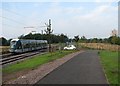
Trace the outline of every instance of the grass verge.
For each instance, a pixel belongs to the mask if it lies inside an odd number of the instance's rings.
[[[108,51],[102,50],[101,52],[100,50],[99,56],[100,54],[101,61],[105,71],[105,73],[109,82],[111,85],[118,84],[118,52]]]
[[[3,73],[5,74],[9,74],[24,70],[32,69],[36,68],[41,65],[51,61],[55,60],[59,58],[63,58],[62,57],[73,52],[76,52],[74,51],[65,51],[59,52],[61,51],[58,51],[54,52],[41,55],[34,56],[34,57],[23,61],[18,63],[12,64],[4,68],[3,69]]]

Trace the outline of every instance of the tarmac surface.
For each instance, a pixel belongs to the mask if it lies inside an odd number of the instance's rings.
[[[93,50],[88,50],[84,52],[79,54],[78,55],[71,59],[70,60],[59,67],[57,68],[53,71],[47,75],[36,84],[108,84],[104,73],[103,70],[102,66],[99,59],[98,52],[99,51]]]

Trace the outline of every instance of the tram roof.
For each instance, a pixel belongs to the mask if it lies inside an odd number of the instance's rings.
[[[36,41],[45,42],[47,42],[47,40],[37,40],[25,39],[13,39],[10,41],[20,41],[18,40],[25,41],[34,41],[32,42]]]

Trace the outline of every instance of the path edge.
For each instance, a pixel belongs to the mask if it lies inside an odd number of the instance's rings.
[[[99,59],[98,57],[101,67],[102,67],[102,70],[106,79],[108,85],[109,84],[110,84],[106,74],[105,71],[105,70],[102,63],[101,58],[98,54]],[[100,52],[99,50],[98,52]]]
[[[78,51],[67,55],[61,58],[55,60],[51,62],[46,63],[42,65],[36,69],[32,71],[29,72],[29,73],[19,77],[17,79],[4,83],[5,84],[35,84],[43,78],[47,76],[48,74],[49,76],[49,72],[50,73],[65,63],[76,56],[77,55],[84,52],[83,49],[82,51]]]

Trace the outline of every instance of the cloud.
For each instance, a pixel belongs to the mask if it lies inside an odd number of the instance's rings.
[[[61,33],[68,34],[69,37],[74,37],[74,35],[78,35],[82,36],[84,35],[89,38],[90,37],[106,37],[110,35],[112,29],[117,28],[118,28],[117,21],[117,12],[118,8],[117,6],[113,6],[110,4],[106,4],[98,5],[96,4],[95,8],[91,9],[90,9],[87,7],[81,5],[79,6],[63,6],[63,3],[57,2],[52,2],[54,3],[49,3],[47,7],[44,5],[34,4],[35,9],[38,5],[39,8],[44,8],[44,10],[41,9],[37,10],[39,9],[32,10],[30,14],[25,18],[23,22],[27,25],[25,26],[44,26],[44,24],[46,22],[47,24],[48,20],[48,19],[52,19],[52,28],[54,31],[54,33]],[[38,32],[39,32],[44,29],[47,29],[45,28],[29,28],[25,29],[20,27],[18,27],[16,31],[14,28],[9,28],[11,29],[8,33],[8,27],[4,31],[5,36],[10,37],[8,36],[14,37],[14,35],[18,36],[24,33],[25,34],[30,32],[34,30]],[[44,22],[41,25],[41,21]],[[12,31],[14,31],[12,35],[11,36]]]
[[[42,1],[41,3],[34,3],[33,5],[34,7],[38,7],[42,5],[43,5]]]
[[[96,8],[92,11],[89,13],[85,15],[79,16],[76,17],[78,18],[79,17],[83,19],[94,20],[97,18],[97,20],[100,16],[101,17],[111,16],[113,13],[118,11],[118,7],[109,6],[105,5],[101,5],[103,6],[100,6]]]
[[[120,0],[2,0],[2,2],[112,2],[117,1],[118,2]]]
[[[114,2],[118,2],[120,0],[95,0],[94,2],[98,3],[103,2],[108,2],[106,3],[111,2],[109,3]]]
[[[108,37],[110,34],[112,29],[117,28],[115,29],[119,28],[117,26],[118,17],[117,19],[117,7],[116,7],[109,5],[104,5],[97,7],[94,9],[90,11],[92,12],[82,15],[78,14],[78,16],[77,13],[77,12],[81,11],[78,9],[76,9],[72,11],[69,9],[71,11],[66,11],[66,13],[69,12],[71,12],[71,14],[77,14],[71,17],[69,17],[69,19],[64,18],[60,19],[59,19],[58,23],[56,20],[55,24],[55,28],[59,29],[58,30],[58,32],[63,32],[68,33],[72,38],[75,35],[81,35],[79,36],[86,35],[88,37]],[[66,10],[69,8],[65,8],[62,10]],[[74,9],[73,7],[72,9]],[[82,10],[83,12],[83,9]],[[59,13],[60,15],[60,12]]]

